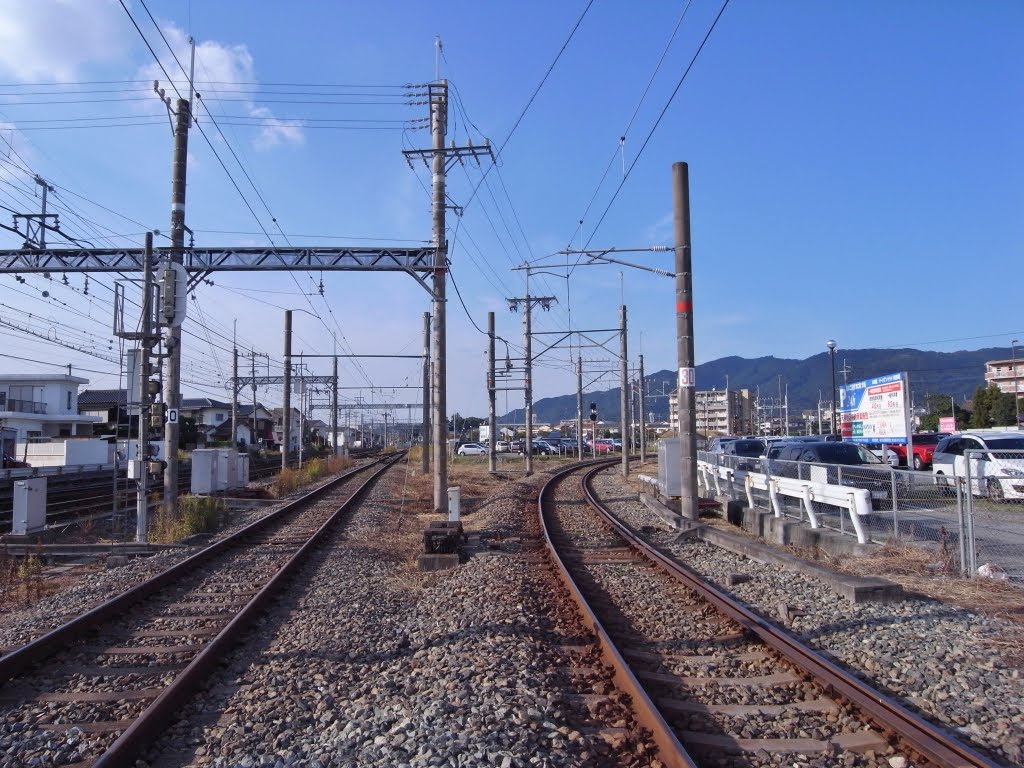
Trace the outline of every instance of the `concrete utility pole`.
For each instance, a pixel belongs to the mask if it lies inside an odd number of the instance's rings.
[[[284,345],[284,385],[282,419],[282,470],[287,469],[291,431],[290,426],[291,392],[291,347],[292,325],[292,310],[285,310]]]
[[[526,475],[531,475],[533,470],[532,453],[532,352],[532,307],[539,304],[545,311],[549,310],[552,303],[556,302],[557,298],[552,296],[538,297],[531,297],[528,289],[526,296],[521,298],[508,298],[509,309],[516,312],[521,304],[525,307],[524,316],[524,343],[525,347],[524,376],[525,424],[526,431],[525,440],[525,451]]]
[[[640,444],[640,463],[644,464],[646,460],[646,387],[644,367],[644,358],[642,354],[639,357],[639,404]]]
[[[239,389],[238,382],[238,349],[234,346],[233,351],[232,397],[231,412],[231,448],[237,448],[238,444],[238,395]]]
[[[153,237],[152,232],[146,231],[144,245],[146,254],[144,263],[143,298],[141,310],[141,333],[137,374],[139,381],[140,402],[138,411],[137,454],[139,461],[137,465],[141,471],[137,473],[137,519],[136,542],[145,543],[148,538],[148,473],[150,414],[149,404],[152,396],[149,391],[150,361],[151,347],[155,340],[153,332],[151,299],[152,295],[152,251]]]
[[[582,357],[578,355],[576,368],[577,376],[577,454],[579,459],[582,460],[583,456],[583,380]]]
[[[489,472],[493,473],[497,471],[496,450],[496,382],[495,359],[495,312],[488,312],[488,370],[487,375],[489,436],[488,447],[488,462]]]
[[[673,181],[676,313],[678,376],[678,403],[681,476],[681,516],[695,521],[700,516],[697,486],[697,452],[693,321],[692,270],[688,166],[685,162],[673,163]]]
[[[430,356],[431,340],[431,317],[429,312],[423,312],[423,369],[422,373],[423,379],[423,394],[421,456],[421,471],[425,474],[429,471],[430,463],[431,423],[430,418],[431,391],[430,387],[431,379],[431,360]]]
[[[435,466],[434,479],[434,511],[448,515],[448,473],[446,395],[446,293],[447,247],[445,237],[445,215],[446,161],[444,145],[447,117],[447,82],[442,80],[438,90],[431,89],[431,126],[432,140],[433,244],[435,251],[433,282],[433,313],[434,323],[433,346],[433,449]]]
[[[171,250],[169,259],[176,264],[183,264],[185,228],[186,176],[187,160],[188,132],[191,119],[189,101],[178,98],[174,139],[170,233]],[[168,328],[166,340],[167,355],[163,398],[166,408],[179,409],[181,404],[180,368],[181,360],[181,327],[177,326]],[[171,512],[177,511],[179,467],[178,461],[179,421],[167,419],[164,430],[166,468],[164,474],[164,505]]]
[[[627,339],[627,308],[623,303],[620,307],[620,434],[622,441],[622,459],[621,463],[623,476],[628,478],[630,466],[629,450],[630,437],[627,432],[629,424],[629,389]]]
[[[332,377],[333,381],[331,393],[331,418],[332,440],[332,456],[338,456],[339,452],[338,423],[338,358],[334,355]]]

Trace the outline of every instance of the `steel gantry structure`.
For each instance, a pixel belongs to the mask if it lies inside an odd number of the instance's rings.
[[[163,269],[179,263],[188,275],[186,290],[190,290],[210,273],[226,271],[399,271],[410,275],[429,292],[432,300],[432,450],[434,457],[434,509],[447,513],[446,388],[446,278],[448,263],[445,220],[446,206],[446,173],[451,164],[467,159],[494,158],[490,144],[445,147],[448,114],[448,82],[443,80],[417,87],[427,92],[430,112],[431,148],[402,151],[409,163],[420,159],[432,170],[432,203],[433,235],[430,245],[412,248],[350,247],[297,247],[217,248],[185,246],[185,201],[188,129],[192,121],[191,101],[181,98],[176,103],[173,140],[170,247],[152,250]],[[142,272],[147,259],[143,248],[47,248],[41,238],[21,249],[0,251],[0,274],[63,272],[67,273]],[[181,404],[180,369],[180,328],[166,325],[167,350],[164,403],[167,409],[177,409]],[[165,432],[164,504],[173,510],[177,508],[177,423],[168,421]]]

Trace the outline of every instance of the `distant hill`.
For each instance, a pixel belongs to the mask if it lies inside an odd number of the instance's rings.
[[[1007,348],[999,347],[948,353],[906,349],[881,349],[839,350],[836,355],[836,382],[842,385],[844,365],[850,382],[902,371],[908,372],[914,401],[922,404],[926,395],[940,393],[953,395],[958,401],[972,397],[976,388],[984,383],[985,362],[1007,358]],[[760,390],[762,398],[778,398],[781,378],[784,396],[787,386],[791,413],[816,407],[819,398],[830,400],[831,370],[828,352],[824,352],[803,360],[764,357],[753,359],[732,356],[710,361],[696,367],[697,389],[725,388],[727,377],[729,389]],[[659,421],[668,419],[668,393],[675,389],[676,373],[670,369],[646,375],[648,397],[647,409]],[[534,403],[535,423],[549,423],[576,417],[576,397],[574,393],[542,399]],[[609,390],[584,393],[584,408],[589,410],[589,402],[597,403],[601,421],[613,421],[619,419],[619,387]],[[524,411],[520,407],[498,418],[501,423],[523,423]]]

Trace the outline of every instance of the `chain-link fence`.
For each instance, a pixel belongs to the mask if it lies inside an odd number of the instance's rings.
[[[859,519],[870,540],[879,543],[893,541],[924,544],[934,552],[938,566],[967,575],[977,575],[979,567],[986,566],[982,573],[1024,581],[1024,451],[967,451],[955,473],[935,474],[931,471],[902,470],[883,465],[840,465],[755,458],[700,452],[697,459],[710,465],[713,470],[701,476],[705,492],[747,502],[746,473],[764,473],[769,485],[773,476],[868,490],[873,511]],[[815,500],[812,507],[819,525],[851,535],[855,534],[848,510]],[[778,495],[774,501],[782,514],[798,520],[809,521],[803,499]],[[753,487],[749,493],[758,508],[774,511],[769,492]]]

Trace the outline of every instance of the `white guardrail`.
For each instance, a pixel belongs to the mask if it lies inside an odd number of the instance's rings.
[[[772,476],[750,471],[743,471],[743,482],[748,504],[753,509],[756,505],[752,493],[755,489],[767,492],[775,517],[782,517],[783,513],[779,498],[783,496],[801,500],[812,528],[819,528],[820,524],[812,502],[816,501],[845,509],[848,513],[859,543],[868,543],[869,539],[860,518],[873,512],[869,490],[792,478]],[[698,469],[706,489],[714,488],[717,495],[723,495],[722,480],[727,481],[731,490],[736,480],[734,468],[698,460]]]

